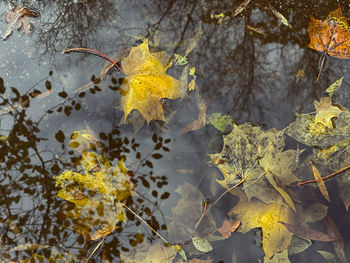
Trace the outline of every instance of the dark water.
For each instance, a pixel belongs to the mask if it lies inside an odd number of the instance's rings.
[[[191,93],[182,100],[164,102],[165,113],[174,115],[168,123],[154,122],[143,126],[136,134],[131,124],[120,124],[123,114],[120,108],[120,85],[123,75],[112,70],[102,80],[83,93],[74,92],[97,77],[105,61],[95,56],[74,53],[63,55],[62,50],[72,47],[90,47],[110,55],[141,43],[140,37],[153,39],[160,35],[159,50],[165,50],[170,56],[175,53],[184,54],[191,39],[200,31],[197,45],[187,57],[191,65],[196,67],[197,90],[204,100],[212,99],[206,114],[218,112],[230,115],[238,123],[250,122],[264,127],[282,129],[295,119],[295,112],[314,112],[313,100],[320,98],[331,83],[344,76],[342,88],[336,98],[343,106],[349,107],[348,61],[328,57],[320,79],[316,84],[320,54],[308,48],[309,39],[306,31],[311,15],[324,19],[330,11],[337,8],[337,1],[253,1],[237,16],[231,17],[241,1],[194,1],[81,0],[33,1],[11,1],[15,6],[21,4],[39,13],[39,17],[30,19],[35,27],[32,36],[16,31],[5,41],[0,41],[0,134],[7,137],[0,145],[0,236],[1,240],[0,253],[1,262],[28,260],[32,262],[48,262],[50,257],[55,262],[84,262],[101,240],[91,241],[74,231],[75,221],[66,214],[73,206],[57,196],[54,178],[65,170],[79,171],[74,162],[79,154],[68,147],[71,133],[89,126],[103,143],[106,156],[114,164],[123,159],[133,179],[138,195],[129,198],[126,203],[131,207],[162,235],[174,243],[167,230],[173,218],[172,210],[181,196],[175,190],[187,181],[203,193],[203,201],[207,198],[214,200],[225,190],[212,179],[221,177],[214,168],[207,165],[207,151],[219,151],[222,146],[221,138],[211,125],[180,136],[179,131],[198,117],[195,92]],[[130,259],[133,252],[157,241],[158,237],[131,214],[127,212],[127,223],[120,224],[120,228],[107,236],[93,258],[93,262],[121,262],[121,253]],[[226,241],[213,242],[213,252],[191,255],[202,260],[211,258],[216,262],[233,262],[233,254],[238,262],[262,262],[264,257],[259,240],[260,231],[256,229],[244,235],[239,232]],[[333,201],[330,205],[329,214],[335,221],[344,239],[346,252],[349,258],[349,220],[344,206],[338,195],[335,182],[330,182],[330,191]],[[315,251],[326,250],[334,253],[332,246],[324,242],[315,242],[304,253],[290,257],[290,262],[328,262]],[[221,222],[237,200],[227,195],[212,211],[217,222]],[[0,32],[2,37],[8,27],[3,16],[9,5],[3,0],[0,4]],[[269,3],[284,14],[293,28],[283,25],[269,9]],[[35,89],[45,93],[49,87],[54,91],[44,98],[30,96]],[[180,76],[183,67],[176,66],[167,71],[173,76]],[[342,1],[341,6],[346,18],[350,15],[348,2]],[[95,222],[89,231],[98,231],[101,222]],[[151,157],[153,153],[161,153],[159,160]],[[248,26],[259,29],[264,33],[252,31]],[[24,244],[28,245],[27,250],[17,246]],[[214,17],[223,13],[223,17]]]

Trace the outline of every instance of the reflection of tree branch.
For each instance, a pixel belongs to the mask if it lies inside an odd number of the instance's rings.
[[[48,53],[55,53],[67,47],[75,46],[79,47],[86,46],[89,41],[94,39],[96,33],[102,26],[105,27],[109,22],[108,18],[116,16],[117,12],[114,2],[101,0],[93,1],[89,1],[85,4],[79,3],[75,3],[69,0],[53,1],[44,2],[39,3],[46,9],[50,9],[46,21],[39,25],[36,31],[38,35],[38,42],[44,45],[45,47],[43,54]]]

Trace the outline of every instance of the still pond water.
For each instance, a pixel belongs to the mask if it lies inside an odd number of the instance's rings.
[[[209,231],[204,229],[206,224],[221,226],[228,213],[238,202],[238,198],[228,193],[210,210],[196,229],[195,225],[200,218],[206,200],[215,201],[225,190],[215,179],[223,180],[222,174],[209,161],[208,153],[221,152],[223,145],[222,134],[211,123],[202,119],[202,126],[185,133],[183,129],[205,114],[209,116],[214,113],[228,114],[237,124],[252,123],[263,130],[273,128],[282,129],[295,120],[295,113],[315,112],[314,101],[326,96],[325,88],[344,75],[343,84],[333,100],[349,109],[349,61],[327,57],[320,79],[316,82],[321,54],[307,47],[309,42],[307,30],[311,15],[322,20],[339,5],[336,1],[222,1],[196,0],[76,0],[32,1],[0,1],[0,35],[4,35],[9,26],[5,20],[5,11],[22,5],[40,16],[29,18],[33,26],[31,36],[17,29],[4,41],[0,41],[0,170],[0,262],[140,262],[144,262],[147,254],[160,254],[153,257],[152,262],[182,262],[179,254],[164,261],[164,242],[132,213],[127,211],[125,222],[119,222],[110,234],[91,240],[91,235],[106,225],[104,219],[116,212],[93,205],[87,214],[76,212],[74,204],[56,196],[60,189],[55,186],[55,177],[66,171],[83,172],[80,165],[81,153],[69,147],[71,137],[74,132],[84,130],[94,135],[100,146],[96,151],[103,154],[113,166],[123,160],[134,188],[133,195],[122,201],[171,244],[180,244],[191,262],[269,262],[264,255],[261,230],[257,226],[247,233],[235,232],[227,239],[210,242],[214,250],[204,253],[193,247],[190,236],[220,236],[215,227]],[[145,38],[149,40],[151,52],[166,51],[168,55],[185,55],[190,66],[196,69],[196,88],[177,100],[163,99],[162,104],[168,122],[152,121],[147,125],[134,110],[129,122],[123,123],[120,86],[124,75],[113,68],[99,81],[91,82],[97,79],[106,61],[99,57],[80,53],[62,54],[63,49],[88,46],[112,57],[118,52],[140,45]],[[326,183],[332,202],[326,203],[316,186],[302,188],[326,205],[325,214],[335,222],[343,238],[345,255],[350,259],[350,220],[346,207],[338,193],[338,183],[334,180]],[[312,241],[312,244],[299,253],[290,253],[289,262],[342,262],[335,259],[323,257],[318,251],[326,251],[339,257],[331,242]],[[287,136],[285,149],[305,148],[300,157],[300,162],[312,153],[311,149]],[[186,65],[173,65],[166,73],[178,79]],[[340,5],[346,18],[350,18],[349,2],[341,1]],[[309,226],[324,232],[321,216]],[[283,14],[291,26],[283,24],[277,14]],[[325,169],[323,175],[333,171]]]

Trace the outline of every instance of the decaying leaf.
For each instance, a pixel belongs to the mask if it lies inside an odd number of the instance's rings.
[[[233,123],[233,132],[223,136],[224,140],[224,144],[222,152],[215,154],[209,154],[213,164],[218,168],[224,177],[224,180],[217,180],[220,185],[227,189],[243,180],[243,188],[249,199],[256,197],[266,203],[284,203],[282,197],[270,185],[264,176],[267,171],[260,165],[259,161],[263,159],[266,155],[272,154],[273,156],[283,151],[285,143],[284,142],[283,130],[279,131],[272,129],[264,131],[259,127],[255,127],[250,124],[237,125]],[[290,175],[294,174],[288,169],[293,166],[285,167],[283,174],[288,176],[279,178],[283,184],[290,182]],[[284,156],[292,159],[289,163],[291,164],[296,156],[289,155]],[[268,169],[269,162],[265,162],[264,165]],[[220,163],[215,161],[220,159]]]
[[[148,47],[148,39],[140,45],[131,49],[128,57],[122,59],[122,68],[126,76],[123,81],[121,88],[122,97],[121,102],[124,112],[124,119],[126,119],[129,113],[134,109],[138,110],[145,118],[147,122],[154,120],[161,120],[165,121],[161,100],[162,98],[176,99],[182,97],[183,93],[180,82],[172,77],[166,74],[167,69],[171,66],[171,61],[169,56],[164,52],[150,53]]]
[[[10,10],[5,13],[5,19],[7,24],[8,22],[8,28],[5,33],[2,39],[5,40],[12,34],[15,29],[18,29],[19,31],[23,31],[29,35],[31,35],[33,26],[30,22],[29,17],[38,17],[38,14],[22,6],[18,6]]]
[[[286,222],[293,223],[295,219],[293,211],[280,204],[266,204],[256,199],[248,203],[242,202],[238,203],[228,214],[230,216],[236,215],[241,221],[241,225],[237,231],[245,233],[256,227],[260,227],[262,230],[262,244],[267,259],[271,258],[275,253],[287,250],[290,244],[292,236],[292,233],[283,225],[279,222]]]
[[[330,198],[326,187],[324,182],[321,176],[320,175],[319,171],[317,169],[313,164],[312,166],[313,174],[319,189],[322,194],[328,202],[330,202]]]
[[[222,225],[219,229],[218,227],[218,232],[226,239],[230,237],[232,232],[235,232],[239,226],[240,224],[240,220],[226,219],[225,218]]]
[[[303,144],[324,149],[331,147],[337,144],[348,140],[348,129],[350,133],[350,128],[348,124],[350,120],[350,112],[347,110],[341,110],[336,106],[331,105],[329,99],[324,100],[320,100],[321,104],[317,103],[318,111],[318,117],[314,116],[306,115],[305,114],[297,116],[296,121],[289,124],[286,130],[286,134],[287,134],[299,142],[303,143]],[[316,123],[320,127],[321,131],[324,130],[324,133],[314,133],[314,130],[309,129],[312,127],[316,127]],[[328,126],[324,125],[327,124]]]
[[[115,228],[114,226],[107,225],[103,225],[100,229],[94,232],[91,236],[91,240],[96,240],[106,236],[113,232]]]
[[[189,238],[186,233],[192,234],[195,229],[195,226],[202,215],[204,195],[196,188],[192,185],[187,182],[177,188],[176,192],[181,195],[181,197],[176,205],[177,206],[172,207],[172,212],[173,220],[168,225],[168,230],[170,242],[175,243],[180,243]],[[197,236],[205,237],[208,234],[215,231],[217,229],[213,222],[208,219],[211,215],[209,211],[201,221],[201,222],[198,228],[201,233],[196,235]]]
[[[198,119],[194,121],[190,124],[184,128],[179,132],[180,135],[183,134],[205,127],[207,124],[207,120],[206,113],[207,109],[210,104],[212,100],[210,99],[206,101],[202,99],[202,98],[198,91],[196,92],[197,106],[199,111],[198,114]]]

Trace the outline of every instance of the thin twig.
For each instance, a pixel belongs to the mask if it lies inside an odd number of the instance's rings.
[[[163,237],[155,230],[143,219],[138,215],[131,209],[127,206],[125,204],[121,204],[127,209],[142,222],[148,227],[159,237],[167,244],[171,244]]]
[[[310,180],[306,181],[303,181],[293,185],[290,186],[293,187],[294,187],[303,185],[311,183],[315,183],[319,181],[323,181],[331,178],[349,169],[350,169],[350,165],[347,166],[330,174],[326,176],[319,179]]]
[[[105,239],[105,236],[104,236],[97,246],[95,248],[90,255],[84,262],[85,263],[87,263],[89,260],[91,258],[101,245]]]

